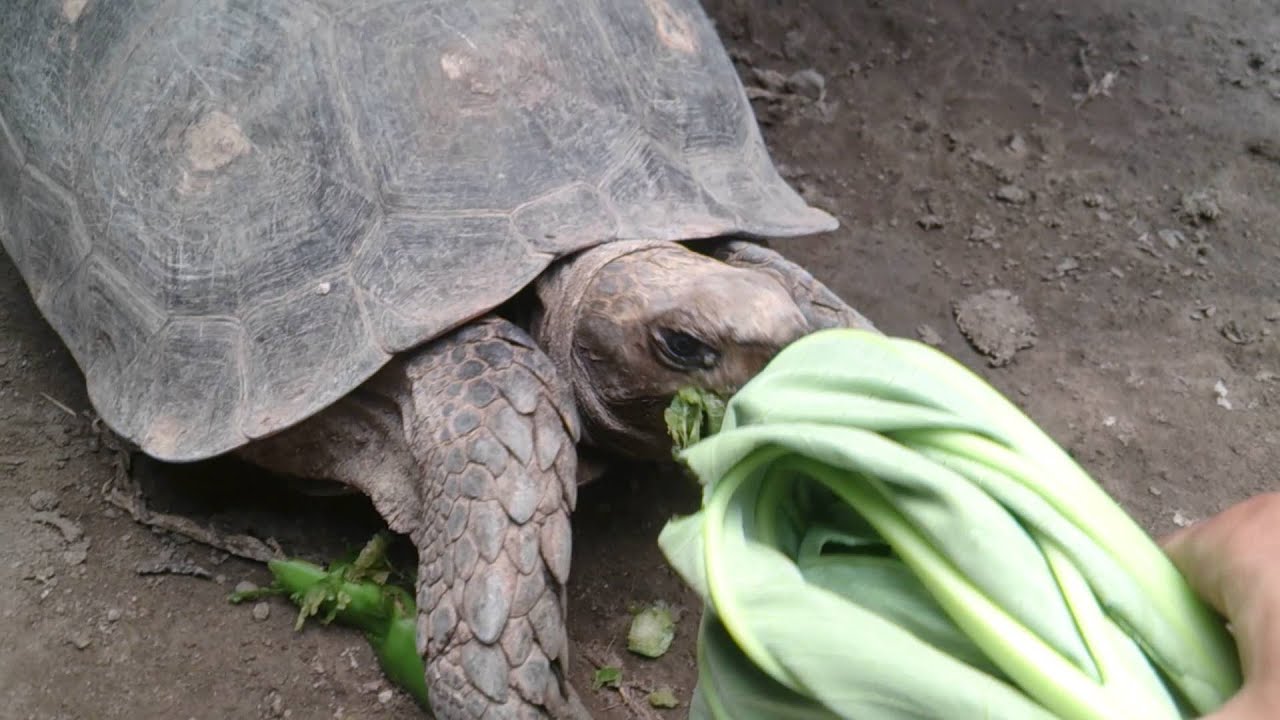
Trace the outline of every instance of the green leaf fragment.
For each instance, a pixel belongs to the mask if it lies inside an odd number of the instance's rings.
[[[597,669],[594,674],[593,681],[593,689],[599,689],[603,687],[618,687],[621,681],[622,672],[620,668],[612,666],[604,666]]]
[[[675,621],[669,608],[664,604],[659,603],[644,609],[634,616],[628,634],[628,649],[632,652],[648,658],[657,658],[666,653],[675,637]]]
[[[653,691],[648,695],[647,700],[652,707],[664,709],[675,708],[679,706],[679,701],[672,689],[664,686]]]
[[[692,446],[703,438],[718,433],[723,422],[726,405],[725,399],[715,393],[693,387],[686,387],[679,390],[664,413],[664,420],[676,451]]]

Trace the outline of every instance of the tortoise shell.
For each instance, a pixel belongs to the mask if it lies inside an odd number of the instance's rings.
[[[724,235],[785,237],[833,229],[835,219],[805,203],[776,173],[737,75],[709,19],[693,0],[16,0],[0,7],[0,237],[40,308],[85,373],[91,403],[107,424],[157,458],[182,462],[216,455],[299,422],[349,392],[399,353],[456,328],[508,301],[557,259],[599,243],[638,238],[678,241]]]

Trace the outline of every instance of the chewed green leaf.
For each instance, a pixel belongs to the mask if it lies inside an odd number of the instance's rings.
[[[670,687],[662,687],[650,692],[647,698],[648,702],[652,707],[666,709],[675,708],[679,706],[679,701],[674,692]]]
[[[664,420],[676,452],[695,444],[705,437],[719,432],[724,418],[726,403],[724,399],[715,393],[695,387],[686,387],[679,390],[664,412]]]
[[[634,616],[628,634],[628,649],[632,652],[645,657],[656,658],[666,653],[674,639],[676,626],[670,609],[663,604],[656,604],[642,610]]]
[[[607,686],[612,687],[617,687],[621,681],[622,673],[620,668],[612,666],[603,666],[596,670],[593,677],[593,689],[599,689]]]

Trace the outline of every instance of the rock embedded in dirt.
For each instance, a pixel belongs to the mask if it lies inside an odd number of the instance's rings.
[[[811,68],[795,72],[787,78],[785,85],[786,91],[816,101],[821,100],[826,94],[826,84],[824,76]]]
[[[187,559],[176,560],[168,558],[139,563],[135,568],[135,572],[140,575],[164,575],[168,574],[189,576],[204,579],[213,579],[213,574],[197,564]]]
[[[36,491],[29,496],[28,503],[31,508],[36,511],[52,511],[58,506],[59,500],[57,496],[49,490],[42,489]]]
[[[1179,202],[1179,210],[1184,220],[1193,225],[1216,221],[1221,217],[1222,212],[1216,196],[1213,192],[1206,190],[1201,190],[1183,194]]]
[[[927,324],[921,324],[916,329],[916,333],[921,342],[934,347],[940,347],[943,343],[943,339],[939,333],[931,326]]]
[[[1011,184],[1007,184],[1000,187],[995,194],[995,198],[1000,201],[1011,204],[1025,204],[1030,198],[1030,193],[1025,189],[1017,185]]]
[[[63,560],[70,566],[76,566],[81,565],[87,560],[88,542],[81,541],[62,553]]]
[[[995,229],[984,225],[974,225],[970,230],[966,238],[968,241],[979,243],[985,243],[989,242],[995,238]]]
[[[1186,237],[1182,232],[1174,229],[1162,229],[1157,232],[1157,236],[1171,249],[1175,249],[1186,242]]]
[[[269,603],[263,601],[255,604],[252,609],[252,617],[258,621],[265,621],[270,616],[270,607]]]
[[[237,583],[234,588],[234,592],[237,594],[244,594],[251,593],[259,589],[257,584],[247,580],[244,580]]]
[[[772,93],[780,94],[786,92],[787,77],[782,73],[776,70],[765,68],[753,68],[753,75],[759,87]]]
[[[1225,384],[1222,380],[1218,380],[1214,386],[1214,391],[1216,398],[1216,404],[1225,409],[1229,410],[1233,409],[1233,405],[1228,398],[1229,392]]]
[[[961,332],[977,351],[988,357],[990,366],[997,367],[1007,365],[1018,351],[1035,346],[1037,329],[1035,321],[1023,307],[1019,297],[1007,289],[994,288],[970,296],[954,304],[953,310],[956,323]]]
[[[268,709],[271,717],[281,718],[290,716],[292,714],[283,707],[283,699],[278,691],[272,690],[268,695],[267,701],[268,705]]]

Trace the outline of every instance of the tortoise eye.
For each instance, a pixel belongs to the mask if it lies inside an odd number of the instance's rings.
[[[701,369],[710,369],[719,361],[719,353],[707,344],[689,333],[662,327],[656,334],[657,345],[661,356],[668,364],[684,370]]]

